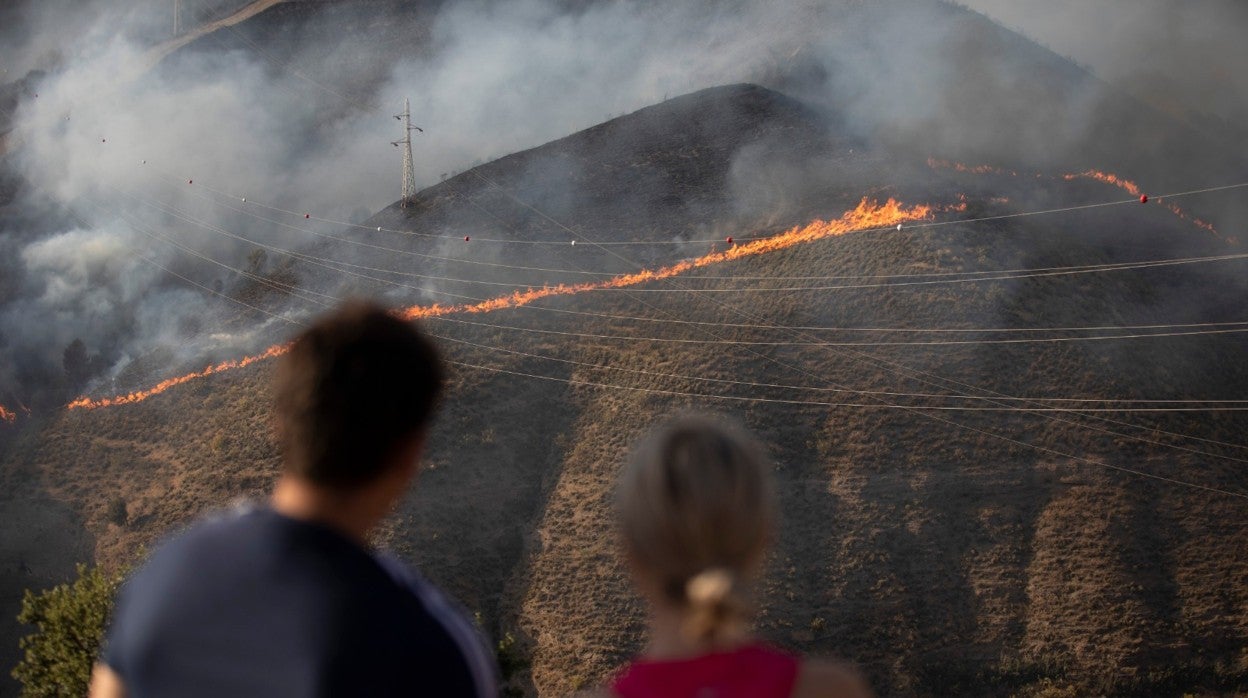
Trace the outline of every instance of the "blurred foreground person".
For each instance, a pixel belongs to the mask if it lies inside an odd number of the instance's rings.
[[[870,692],[856,672],[844,665],[800,658],[768,646],[749,634],[746,589],[758,575],[775,526],[774,486],[764,456],[755,441],[738,429],[709,417],[684,416],[668,423],[639,444],[622,474],[618,490],[619,529],[627,562],[636,587],[649,604],[649,641],[641,656],[618,674],[610,688],[611,694],[623,698],[730,698],[847,697],[870,696]]]
[[[497,696],[493,661],[470,622],[438,591],[397,560],[369,551],[367,538],[403,496],[416,475],[431,413],[442,385],[442,369],[433,346],[413,327],[376,306],[358,302],[342,306],[300,334],[278,364],[275,383],[276,427],[284,465],[268,506],[251,507],[200,523],[159,548],[122,589],[91,689],[91,696]]]

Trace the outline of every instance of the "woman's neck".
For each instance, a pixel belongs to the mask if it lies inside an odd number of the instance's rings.
[[[660,660],[674,660],[700,656],[711,652],[729,650],[749,643],[752,639],[748,633],[743,631],[733,632],[714,641],[703,640],[689,637],[685,630],[686,616],[682,609],[668,604],[652,605],[649,621],[649,637],[645,653],[646,658]]]

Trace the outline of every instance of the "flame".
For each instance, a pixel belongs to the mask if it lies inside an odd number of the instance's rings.
[[[92,399],[84,396],[76,399],[67,405],[67,409],[91,409],[140,402],[189,381],[245,366],[282,355],[289,349],[288,343],[272,346],[260,353],[234,360],[230,360],[209,366],[199,371],[164,380],[150,388],[110,398]]]
[[[932,206],[918,205],[908,208],[890,197],[883,205],[863,197],[856,208],[831,221],[817,220],[804,226],[796,226],[775,236],[736,244],[722,251],[714,251],[703,256],[654,270],[645,270],[598,282],[530,288],[478,303],[451,305],[437,304],[412,306],[396,312],[405,319],[429,318],[459,313],[484,313],[523,306],[544,298],[612,288],[622,288],[673,277],[691,270],[738,259],[769,253],[801,244],[863,230],[888,227],[908,221],[930,219]],[[67,409],[92,409],[140,402],[187,382],[279,356],[288,350],[289,344],[273,345],[259,354],[210,366],[202,370],[165,380],[152,387],[115,397],[94,399],[81,396],[67,405]]]
[[[957,162],[945,160],[941,160],[929,157],[927,161],[928,166],[933,169],[952,169],[958,172],[974,174],[994,174],[1008,176],[1017,176],[1018,172],[1011,170],[1007,170],[989,165],[980,165],[972,166]]]
[[[1091,179],[1101,182],[1113,185],[1121,189],[1134,196],[1140,196],[1143,192],[1137,184],[1132,181],[1122,178],[1112,173],[1108,173],[1093,169],[1081,173],[1073,174],[1065,174],[1061,177],[1067,181],[1083,178]]]
[[[902,222],[929,219],[933,208],[924,204],[907,208],[893,198],[881,205],[864,197],[856,208],[831,221],[817,220],[805,226],[797,226],[775,236],[734,245],[726,249],[664,267],[619,276],[605,281],[576,284],[562,284],[535,289],[531,288],[473,304],[414,306],[399,312],[406,320],[433,317],[454,313],[482,313],[523,306],[545,298],[613,288],[622,288],[673,277],[692,270],[724,262],[781,250],[796,245],[867,229],[888,227]]]
[[[1134,196],[1139,196],[1144,193],[1136,183],[1119,177],[1115,174],[1102,172],[1097,170],[1089,170],[1083,173],[1062,175],[1067,181],[1079,178],[1088,178],[1116,186]],[[1166,209],[1181,219],[1195,226],[1208,232],[1220,240],[1226,240],[1212,224],[1188,213],[1176,204],[1169,202],[1164,202]]]
[[[1094,169],[1090,169],[1083,172],[1062,174],[1060,178],[1066,181],[1072,181],[1078,179],[1090,179],[1115,186],[1133,196],[1139,197],[1144,193],[1137,183],[1114,174]],[[1017,173],[986,165],[973,166],[951,161],[928,158],[927,163],[931,169],[952,169],[959,172],[975,174],[993,174],[1017,176]],[[1237,238],[1222,236],[1214,225],[1187,212],[1177,205],[1169,202],[1164,202],[1165,207],[1173,214],[1188,223],[1208,232],[1216,238],[1234,244]],[[1036,174],[1036,178],[1044,178],[1043,174]]]
[[[13,423],[16,418],[16,414],[8,409],[4,405],[0,405],[0,420],[9,423]]]

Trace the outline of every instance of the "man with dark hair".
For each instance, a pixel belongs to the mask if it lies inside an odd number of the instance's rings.
[[[401,563],[367,549],[368,536],[401,498],[416,475],[427,426],[444,377],[435,349],[415,328],[374,305],[356,302],[343,306],[299,335],[279,364],[275,384],[277,434],[283,452],[283,469],[268,507],[254,507],[201,523],[161,547],[123,588],[91,690],[92,696],[485,696],[498,694],[493,662],[471,623],[438,591]]]

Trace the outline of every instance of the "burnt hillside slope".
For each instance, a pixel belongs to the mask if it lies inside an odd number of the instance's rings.
[[[1060,330],[1225,321],[1248,291],[1232,262],[1051,275],[1011,272],[1222,254],[1240,249],[1158,206],[1134,204],[1013,219],[1012,214],[1124,198],[1120,189],[1096,181],[937,169],[853,138],[789,97],[741,84],[682,96],[455,176],[339,235],[384,243],[391,251],[323,239],[316,256],[351,262],[355,277],[298,261],[287,271],[310,289],[377,294],[405,304],[504,295],[509,290],[655,267],[777,235],[790,225],[839,216],[866,197],[933,205],[931,219],[822,239],[705,266],[665,280],[549,297],[526,306],[425,320],[454,366],[450,393],[435,427],[421,481],[382,538],[463,601],[497,640],[511,635],[507,678],[514,690],[556,696],[598,681],[640,646],[641,612],[615,555],[610,524],[610,486],[627,446],[659,415],[685,407],[728,411],[743,420],[769,444],[781,486],[782,528],[759,593],[760,632],[787,647],[859,660],[881,694],[1030,694],[1056,686],[1082,693],[1135,694],[1243,690],[1248,539],[1244,528],[1243,419],[1240,412],[1095,412],[1076,400],[1237,400],[1248,388],[1239,333],[1111,339],[1151,331]],[[262,496],[278,463],[268,432],[267,362],[182,385],[135,405],[59,412],[30,421],[8,449],[2,467],[11,497],[52,497],[106,565],[128,561],[136,548],[241,495]]]

